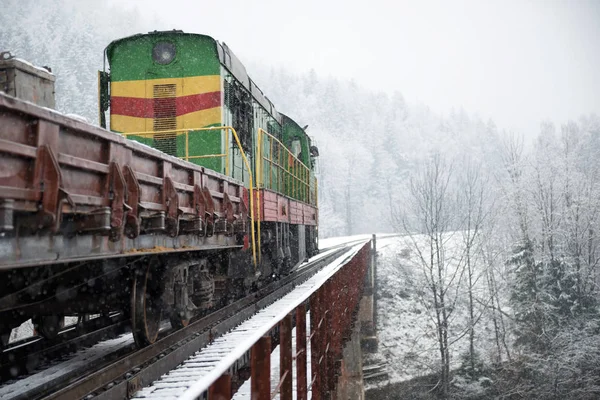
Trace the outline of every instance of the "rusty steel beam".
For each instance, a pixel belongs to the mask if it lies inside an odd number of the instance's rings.
[[[321,357],[320,334],[319,326],[321,319],[319,297],[320,289],[310,297],[310,319],[311,333],[310,338],[311,360],[311,382],[310,386],[311,394],[311,398],[315,400],[320,400],[320,355]]]
[[[271,343],[271,336],[262,336],[253,346],[251,350],[251,400],[271,400],[270,385],[270,365]]]
[[[208,393],[208,400],[230,400],[232,396],[231,389],[231,374],[222,374],[210,387]]]
[[[333,309],[330,297],[329,287],[331,283],[335,278],[335,275],[323,285],[320,291],[320,301],[323,306],[322,310],[321,339],[321,348],[320,367],[322,375],[320,384],[321,398],[325,400],[329,398],[329,391],[332,371],[329,365],[330,347],[331,342],[330,341],[330,319]]]
[[[307,348],[306,325],[306,307],[304,303],[296,307],[296,368],[297,390],[297,400],[307,400]]]
[[[373,281],[373,293],[374,291],[373,300],[373,311],[374,309],[373,318],[373,325],[377,330],[377,311],[376,313],[377,307],[377,297],[376,295],[378,286],[377,283],[377,253],[376,236],[377,235],[373,234],[371,242],[371,262]]]
[[[329,310],[325,316],[326,320],[327,344],[327,352],[325,356],[327,376],[327,382],[325,386],[325,398],[330,399],[334,398],[337,372],[336,365],[336,361],[337,353],[335,336],[336,334],[336,320],[339,313],[338,306],[336,299],[337,295],[334,291],[339,280],[339,278],[335,276],[325,284],[324,296],[326,297],[326,304],[329,304]]]
[[[293,385],[292,372],[293,365],[292,354],[292,315],[289,314],[279,323],[280,345],[280,400],[292,400]]]

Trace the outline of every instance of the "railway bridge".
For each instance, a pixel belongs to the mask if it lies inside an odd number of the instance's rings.
[[[374,236],[373,240],[357,244],[287,295],[259,312],[239,326],[222,336],[177,367],[134,395],[135,399],[161,398],[196,399],[208,395],[208,399],[308,399],[364,399],[362,376],[362,349],[370,351],[376,348],[376,335],[374,329],[373,277],[376,255]],[[249,356],[246,368],[235,368],[245,355]],[[241,379],[248,376],[250,381],[240,384]]]
[[[31,373],[0,385],[0,397],[8,399],[38,398],[43,399],[231,399],[364,399],[362,364],[363,352],[374,350],[377,345],[373,295],[376,254],[374,236],[372,240],[357,240],[328,248],[299,267],[275,289],[267,288],[194,322],[182,329],[173,332],[163,329],[157,342],[142,349],[135,348],[131,334],[126,332],[71,355],[63,355],[55,348],[63,346],[67,354],[69,348],[89,346],[85,335],[48,348],[52,355],[42,354],[35,357],[55,357],[49,365],[43,365]],[[5,350],[1,364],[18,353],[19,345]]]
[[[131,144],[107,132],[5,94],[0,94],[1,166],[22,172],[0,180],[0,218],[3,232],[20,232],[3,238],[0,266],[24,269],[35,266],[52,279],[74,280],[71,288],[59,288],[46,300],[42,281],[3,297],[5,315],[15,320],[2,321],[2,336],[41,309],[49,313],[90,317],[70,326],[48,322],[37,326],[54,328],[46,334],[12,342],[3,339],[0,355],[0,399],[147,399],[151,398],[196,399],[363,399],[362,352],[377,349],[375,289],[376,237],[355,240],[322,249],[319,254],[281,274],[278,280],[265,280],[257,290],[224,297],[225,301],[201,314],[168,323],[150,299],[165,299],[152,290],[152,262],[139,261],[146,266],[133,276],[133,286],[119,274],[125,270],[116,257],[146,254],[152,260],[156,253],[241,247],[247,214],[245,189],[222,175],[188,165],[139,144]],[[116,295],[131,286],[131,308],[111,309],[106,297],[89,293],[75,301],[80,286],[96,287],[96,275],[80,276],[84,271],[110,275],[110,290],[96,292]],[[53,106],[53,76],[26,64],[27,73],[43,76],[48,87],[25,81],[14,88],[36,95],[30,101],[49,100],[43,106]],[[189,285],[187,267],[172,268],[172,299],[183,299]],[[60,269],[54,265],[61,256],[65,263],[88,259],[94,252],[94,263],[87,269]],[[30,292],[46,302],[30,300],[11,311],[15,303]],[[181,210],[195,215],[195,219],[179,219]],[[303,251],[297,262],[314,252]],[[11,270],[3,275],[14,282]],[[69,149],[77,149],[77,155],[67,154]],[[136,160],[136,171],[127,160]],[[92,303],[106,306],[89,308]]]
[[[194,399],[208,395],[209,399],[313,399],[364,399],[362,376],[362,349],[369,351],[376,348],[376,335],[374,329],[373,277],[375,257],[375,237],[373,240],[356,244],[308,280],[297,286],[294,290],[196,353],[173,370],[134,394],[135,399],[161,398]],[[246,357],[247,367],[236,367]],[[243,378],[250,376],[249,382],[241,383]]]

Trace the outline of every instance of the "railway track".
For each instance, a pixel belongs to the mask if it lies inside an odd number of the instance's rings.
[[[60,358],[51,361],[45,368],[38,372],[0,386],[0,399],[63,399],[86,398],[111,399],[126,398],[181,363],[196,351],[287,293],[348,250],[344,245],[337,245],[325,250],[308,263],[300,265],[288,276],[261,289],[257,292],[195,321],[181,330],[172,331],[166,322],[161,330],[161,339],[154,344],[140,350],[136,349],[131,334],[116,335],[117,330],[112,333],[115,338],[102,342],[68,357],[61,353],[61,349],[74,348],[80,345],[89,346],[94,340],[94,335],[101,335],[100,330],[76,337],[55,345],[53,355]],[[46,349],[39,351],[37,356],[32,354],[20,357],[21,363],[16,365],[31,363],[35,357],[40,357]],[[59,359],[69,358],[66,362]]]
[[[47,339],[37,336],[28,337],[12,343],[0,354],[0,382],[5,382],[18,377],[30,374],[57,359],[63,358],[83,348],[91,346],[103,340],[113,338],[127,331],[128,319],[121,313],[113,313],[106,316],[100,316],[88,321],[67,326],[53,339]]]
[[[61,331],[55,339],[48,339],[38,336],[27,337],[12,343],[0,352],[0,383],[31,374],[37,369],[41,368],[57,359],[61,359],[83,348],[92,346],[102,340],[113,339],[129,330],[127,318],[121,313],[114,313],[107,316],[102,316],[87,322],[82,325],[78,324],[67,326]],[[320,251],[325,252],[365,241],[365,238],[361,238],[337,244],[324,248]]]

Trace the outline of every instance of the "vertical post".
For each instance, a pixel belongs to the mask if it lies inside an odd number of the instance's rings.
[[[251,400],[270,400],[270,364],[271,342],[270,336],[263,336],[254,344],[251,350]]]
[[[337,355],[336,346],[336,340],[335,335],[338,335],[337,330],[336,315],[339,307],[337,295],[338,293],[338,286],[336,285],[339,275],[336,274],[328,280],[325,286],[326,291],[324,292],[325,300],[328,310],[326,314],[326,319],[327,323],[325,328],[327,332],[327,341],[326,346],[327,350],[326,359],[326,372],[327,376],[326,399],[335,399],[335,389],[337,377],[336,360]]]
[[[329,395],[333,371],[329,362],[331,354],[331,316],[332,310],[331,295],[331,278],[321,288],[320,292],[321,300],[320,298],[322,317],[323,321],[320,329],[322,340],[321,349],[322,349],[320,370],[321,378],[321,387],[322,399],[326,400],[330,399]]]
[[[320,311],[318,294],[321,289],[320,289],[310,297],[310,314],[311,336],[310,344],[311,354],[311,380],[312,384],[311,389],[311,398],[315,400],[320,400],[320,378],[319,374],[320,370],[319,366],[319,362],[321,354],[320,347],[320,331],[318,327],[321,316]]]
[[[296,179],[295,172],[296,162],[294,158],[292,158],[291,172],[292,180],[292,198],[296,199]]]
[[[307,400],[307,351],[306,328],[306,307],[304,303],[297,307],[296,312],[296,368],[297,390],[297,400]]]
[[[186,130],[185,133],[185,157],[186,161],[189,161],[189,130]]]
[[[260,161],[260,136],[261,128],[259,128],[257,133],[255,155],[255,185],[257,189],[260,188],[260,183],[259,185],[260,179],[259,180],[260,173],[260,165],[259,167]]]
[[[223,130],[225,131],[221,130],[222,134],[224,133],[225,139],[225,155],[226,153],[225,160],[225,175],[230,176],[230,154],[229,137],[231,133],[228,129]]]
[[[270,163],[268,163],[269,167],[269,182],[270,184],[269,189],[272,189],[279,190],[279,188],[274,188],[273,185],[273,174],[274,166],[272,161],[273,159],[273,139],[269,137],[269,159]]]
[[[284,379],[281,384],[280,395],[280,400],[292,400],[293,382],[293,375],[292,371],[293,367],[292,356],[292,315],[288,314],[279,324],[280,330],[280,379]]]
[[[372,293],[373,303],[373,329],[376,330],[377,324],[377,251],[376,238],[376,234],[373,234],[372,237],[371,259],[372,281],[373,295]]]
[[[224,374],[219,378],[211,385],[208,392],[208,398],[211,400],[231,400],[231,375],[227,374]]]

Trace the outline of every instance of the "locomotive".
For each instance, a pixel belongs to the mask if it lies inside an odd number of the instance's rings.
[[[0,334],[5,345],[10,330],[31,317],[39,334],[49,338],[57,335],[63,316],[98,314],[121,311],[130,318],[133,335],[139,347],[156,342],[162,319],[169,319],[175,329],[186,325],[198,313],[238,297],[289,272],[302,261],[318,252],[318,191],[315,167],[318,151],[303,127],[279,111],[247,75],[245,68],[227,46],[208,36],[174,30],[135,35],[111,42],[105,50],[105,69],[98,72],[99,96],[99,118],[102,129],[0,94],[0,171],[0,218]]]

